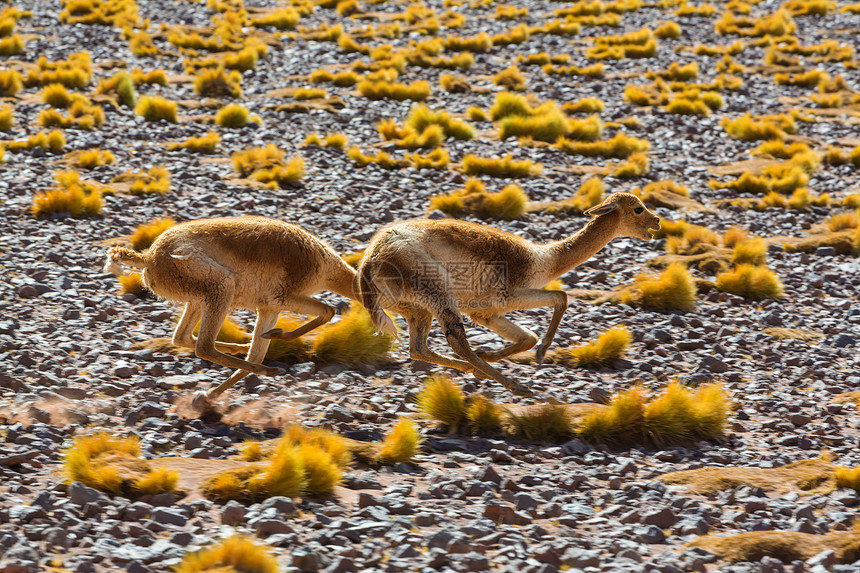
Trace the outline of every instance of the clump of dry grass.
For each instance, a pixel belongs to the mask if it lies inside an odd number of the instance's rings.
[[[482,395],[478,394],[469,397],[466,408],[466,414],[467,426],[470,431],[481,436],[493,435],[498,433],[501,427],[503,413],[502,408]]]
[[[54,173],[57,183],[53,189],[37,192],[33,199],[30,211],[32,215],[37,217],[56,214],[67,214],[73,217],[82,217],[100,214],[103,206],[102,191],[93,182],[81,180],[78,172],[74,171]]]
[[[116,277],[119,285],[119,294],[132,294],[139,297],[145,297],[149,292],[144,283],[142,273],[134,271],[126,275]]]
[[[166,217],[164,218],[156,218],[146,223],[139,225],[131,235],[130,240],[133,248],[140,251],[149,247],[161,233],[176,224],[174,218]]]
[[[479,179],[471,178],[466,181],[465,187],[448,194],[431,197],[429,211],[437,209],[452,215],[472,214],[483,218],[514,219],[521,217],[525,213],[528,202],[528,197],[519,185],[512,184],[508,185],[498,192],[487,192],[485,185]]]
[[[177,103],[160,96],[142,96],[139,100],[135,108],[135,112],[149,121],[166,121],[172,123],[177,123]]]
[[[769,298],[779,298],[782,294],[784,289],[782,283],[774,272],[766,267],[749,264],[739,264],[734,269],[718,275],[716,279],[717,289],[753,300],[763,300]]]
[[[315,358],[322,362],[338,363],[351,365],[364,364],[377,364],[386,360],[394,342],[394,338],[386,334],[378,333],[373,325],[368,312],[360,306],[353,305],[341,318],[338,322],[325,325],[319,332],[313,341],[312,348]]]
[[[370,99],[392,99],[398,101],[410,100],[415,101],[423,101],[427,99],[432,91],[429,83],[423,80],[416,81],[411,84],[406,84],[383,81],[373,81],[365,80],[358,83],[357,88],[361,95]]]
[[[448,427],[450,431],[454,432],[461,427],[466,418],[467,413],[466,398],[459,386],[448,375],[433,375],[427,379],[422,389],[417,396],[416,401],[419,410]]]
[[[695,281],[684,263],[671,263],[658,277],[643,275],[638,276],[631,290],[622,293],[621,302],[628,303],[637,303],[645,308],[662,312],[668,312],[676,310],[687,311],[695,309],[697,288]]]
[[[551,361],[563,364],[588,368],[597,368],[605,365],[618,358],[622,357],[632,341],[632,335],[626,327],[618,326],[610,329],[600,335],[595,341],[571,348],[557,349],[552,354]]]
[[[74,443],[65,453],[65,470],[72,481],[79,481],[90,487],[110,493],[136,497],[140,495],[176,491],[179,476],[177,472],[163,468],[153,468],[149,462],[140,458],[140,448],[139,439],[134,436],[122,440],[106,432],[101,432],[88,436],[75,437]]]
[[[242,98],[241,79],[241,74],[235,70],[228,72],[222,67],[215,67],[217,68],[205,69],[200,71],[194,80],[194,88],[196,93],[200,96],[218,98],[223,97]]]
[[[253,463],[243,467],[219,473],[207,480],[201,489],[208,498],[220,501],[232,499],[243,501],[256,501],[278,495],[293,497],[306,494],[317,495],[329,494],[337,483],[342,479],[343,471],[350,461],[351,457],[346,442],[342,437],[322,429],[308,430],[295,425],[287,428],[284,435],[277,443],[273,452],[261,463]]]
[[[524,76],[516,65],[512,65],[507,68],[499,72],[493,76],[493,83],[510,91],[523,91],[527,85],[526,77]]]
[[[514,436],[526,438],[531,441],[542,442],[553,442],[570,439],[574,432],[573,423],[564,406],[553,404],[543,404],[535,407],[526,408],[519,412],[508,410],[508,418],[505,423],[507,433]]]
[[[792,116],[786,115],[756,117],[746,114],[733,120],[726,118],[722,120],[721,124],[728,134],[734,138],[744,141],[775,140],[783,140],[787,134],[797,133],[797,126]]]
[[[409,461],[413,457],[421,443],[421,435],[413,421],[407,418],[401,417],[397,425],[384,438],[379,447],[377,458],[381,463],[390,464]]]
[[[240,175],[268,185],[273,188],[281,187],[300,180],[305,174],[304,160],[299,156],[286,160],[284,151],[279,148],[275,144],[271,143],[264,147],[251,148],[233,153],[232,160],[234,168]]]
[[[115,160],[115,156],[110,151],[93,148],[94,149],[83,150],[67,154],[65,158],[71,164],[79,168],[86,169],[92,169],[96,167],[112,164]]]
[[[797,561],[805,561],[826,550],[834,551],[839,562],[849,564],[856,561],[860,544],[860,531],[856,528],[848,531],[836,531],[822,535],[788,531],[757,531],[728,536],[704,536],[692,541],[691,545],[702,548],[716,555],[723,561],[736,562],[757,562],[768,556],[785,563]]]
[[[173,568],[175,573],[193,573],[218,572],[229,573],[233,572],[250,573],[277,573],[282,570],[276,559],[264,546],[258,545],[245,537],[234,535],[214,545],[184,556],[181,562]]]
[[[694,393],[677,382],[672,382],[663,394],[649,401],[643,388],[636,386],[626,391],[614,395],[608,406],[585,416],[578,431],[584,438],[601,443],[650,443],[660,445],[675,443],[683,443],[696,439],[711,439],[721,435],[726,425],[730,406],[730,398],[718,383],[700,386]]]
[[[168,169],[163,166],[156,166],[147,170],[134,173],[128,172],[120,175],[114,178],[112,182],[119,183],[129,183],[129,192],[136,195],[156,193],[157,194],[165,194],[170,191],[171,179],[171,175]]]
[[[255,116],[251,116],[250,111],[243,105],[236,103],[231,103],[219,109],[215,116],[215,123],[223,127],[234,128],[241,128],[253,121],[259,123],[259,119]]]
[[[216,153],[217,147],[221,140],[221,136],[216,131],[210,131],[203,135],[189,138],[183,142],[175,142],[167,145],[168,150],[175,151],[183,149],[196,153],[207,154]]]
[[[570,154],[592,157],[597,156],[625,159],[635,153],[650,150],[650,143],[643,139],[630,136],[625,133],[619,133],[607,140],[590,142],[586,141],[573,141],[563,137],[559,138],[555,145],[559,149]]]
[[[542,165],[535,163],[528,159],[520,160],[516,160],[510,155],[499,158],[495,157],[489,158],[482,157],[472,154],[468,154],[463,159],[463,170],[468,175],[486,175],[494,177],[519,178],[535,176],[539,175],[542,170]]]

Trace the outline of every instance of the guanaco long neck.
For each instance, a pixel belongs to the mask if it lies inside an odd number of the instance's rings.
[[[549,263],[548,267],[550,280],[557,278],[586,261],[601,249],[616,236],[617,218],[621,215],[615,211],[591,219],[583,228],[568,238],[542,246],[549,252]]]

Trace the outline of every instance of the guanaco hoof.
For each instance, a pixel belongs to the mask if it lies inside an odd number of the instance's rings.
[[[215,408],[214,403],[210,400],[208,391],[196,391],[191,403],[192,408],[202,414],[216,411]]]
[[[537,364],[543,364],[547,349],[547,346],[543,345],[544,344],[539,344],[536,349],[536,352],[535,356]]]
[[[297,335],[290,333],[285,333],[282,329],[278,328],[274,328],[265,332],[261,334],[262,338],[267,339],[276,339],[286,341],[291,341],[299,337]]]

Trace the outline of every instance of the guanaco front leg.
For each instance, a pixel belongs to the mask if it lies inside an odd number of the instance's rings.
[[[531,331],[523,328],[504,317],[499,316],[491,317],[476,315],[470,315],[473,321],[487,328],[513,343],[499,350],[475,353],[488,362],[493,362],[532,348],[538,341],[538,337]]]
[[[269,331],[277,321],[279,314],[277,310],[265,308],[257,310],[257,318],[246,360],[251,363],[257,364],[261,363],[269,347],[270,340],[263,337],[262,333]],[[219,385],[205,393],[203,397],[203,403],[208,403],[215,399],[249,374],[247,369],[238,369],[229,378]]]
[[[264,339],[277,339],[287,341],[291,341],[330,321],[336,312],[334,308],[311,297],[292,297],[284,302],[284,308],[297,313],[316,317],[303,325],[289,332],[283,332],[283,330],[278,328],[271,328],[261,334]]]
[[[540,289],[516,289],[509,299],[509,307],[519,310],[551,306],[554,308],[552,317],[548,328],[536,350],[536,359],[539,365],[543,362],[546,353],[556,333],[568,303],[567,294],[562,291],[555,291]]]

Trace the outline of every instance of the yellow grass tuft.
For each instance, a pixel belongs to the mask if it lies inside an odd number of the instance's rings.
[[[171,176],[169,170],[163,166],[155,166],[146,171],[122,174],[114,179],[114,181],[126,181],[130,182],[129,192],[133,194],[148,194],[152,193],[163,194],[169,192],[170,188]]]
[[[838,467],[835,471],[836,488],[848,488],[860,492],[860,467],[849,468],[847,467]]]
[[[608,140],[591,142],[583,141],[572,141],[564,137],[560,138],[556,143],[556,147],[569,154],[582,155],[590,157],[598,156],[624,159],[635,153],[650,150],[650,143],[645,140],[630,136],[625,133],[618,133]]]
[[[370,99],[392,99],[398,101],[410,100],[415,101],[423,101],[428,98],[431,92],[431,88],[429,83],[423,80],[416,81],[411,84],[406,84],[383,81],[373,81],[365,80],[358,83],[357,88],[361,95]]]
[[[264,458],[264,454],[259,442],[255,440],[251,440],[242,444],[240,454],[242,460],[249,462],[257,462]]]
[[[494,177],[517,178],[535,176],[539,175],[542,170],[542,165],[534,163],[528,159],[517,161],[510,155],[499,158],[484,158],[471,154],[467,154],[463,159],[463,170],[468,175],[488,175]]]
[[[340,363],[352,365],[359,364],[377,364],[388,359],[388,354],[394,343],[394,338],[386,334],[378,333],[371,320],[368,311],[356,305],[348,310],[337,323],[326,325],[314,339],[312,347],[316,359],[322,362]]]
[[[480,214],[489,218],[512,219],[518,218],[524,214],[526,206],[528,203],[528,197],[519,185],[510,184],[497,193],[488,193],[484,196],[480,206]]]
[[[183,149],[196,153],[207,154],[216,153],[217,147],[221,140],[221,136],[216,131],[210,131],[203,135],[190,138],[183,142],[176,142],[168,144],[168,150],[175,151]]]
[[[509,410],[506,429],[509,434],[525,438],[531,441],[544,442],[555,442],[569,439],[573,435],[574,431],[571,419],[563,405],[543,404],[535,407],[529,407],[518,413]]]
[[[613,175],[621,179],[627,179],[640,177],[648,173],[650,169],[650,163],[646,152],[638,152],[629,156],[626,162],[615,168]]]
[[[492,80],[494,84],[511,91],[524,91],[527,85],[527,80],[516,65],[512,65],[494,75]]]
[[[0,108],[0,131],[10,131],[14,124],[14,109],[12,105],[7,104],[3,104]]]
[[[731,137],[744,141],[773,140],[783,140],[787,134],[796,133],[797,127],[792,117],[787,115],[756,117],[746,114],[733,120],[726,118],[722,120],[721,125]]]
[[[833,215],[824,221],[830,231],[835,232],[846,229],[851,229],[860,227],[860,212],[844,212]]]
[[[164,469],[155,469],[146,461],[139,458],[140,452],[139,438],[133,436],[128,438],[120,439],[106,432],[99,432],[92,435],[75,438],[74,443],[65,453],[65,469],[70,479],[109,493],[133,496],[144,494],[153,494],[175,491],[178,481],[178,475],[175,471]]]
[[[0,97],[9,97],[13,96],[23,88],[23,83],[21,74],[17,70],[11,69],[4,70],[0,70]]]
[[[74,165],[80,168],[89,169],[113,163],[116,157],[110,151],[93,148],[95,149],[83,150],[79,152],[71,158]]]
[[[469,397],[466,410],[466,418],[469,430],[474,433],[480,436],[494,435],[498,433],[501,427],[502,417],[502,408],[488,399],[480,393]]]
[[[695,307],[697,290],[695,282],[686,266],[680,262],[669,265],[657,278],[640,275],[637,279],[636,287],[638,291],[633,297],[645,308],[663,312],[667,312],[675,310],[691,310]]]
[[[173,123],[177,122],[177,103],[159,96],[142,96],[139,100],[135,108],[135,112],[149,121],[165,121]]]
[[[231,128],[239,128],[243,127],[253,120],[248,109],[243,105],[236,103],[231,103],[218,110],[215,117],[215,123],[221,126]]]
[[[135,271],[125,275],[117,277],[117,279],[119,286],[119,294],[131,294],[142,297],[148,293],[148,290],[144,284],[142,274]]]
[[[719,384],[706,384],[694,392],[673,381],[663,394],[648,402],[644,391],[639,385],[615,395],[608,406],[585,416],[578,431],[587,440],[603,443],[631,443],[638,442],[662,445],[687,442],[694,439],[710,439],[720,436],[725,428],[731,400]]]
[[[61,214],[65,213],[73,217],[81,217],[101,214],[103,203],[101,190],[90,182],[81,180],[79,174],[73,170],[69,172],[57,172],[55,175],[57,182],[53,189],[37,192],[33,199],[30,211],[36,217],[54,214]]]
[[[566,113],[570,114],[575,113],[587,113],[591,114],[604,112],[605,106],[604,102],[598,98],[588,97],[572,102],[565,102],[562,106],[562,110]]]
[[[723,432],[731,405],[728,395],[724,392],[719,384],[709,384],[701,386],[694,393],[678,382],[671,382],[663,394],[650,402],[646,407],[644,413],[644,424],[651,442],[660,445],[685,442],[695,438],[707,438],[719,436]]]
[[[457,430],[463,423],[466,418],[466,400],[461,388],[447,375],[440,374],[430,376],[417,396],[416,401],[419,410],[448,427],[452,432]]]
[[[741,264],[731,270],[716,276],[716,285],[719,290],[727,292],[753,300],[761,300],[769,298],[779,298],[783,292],[783,285],[775,273],[766,267],[749,264]]]
[[[735,264],[765,265],[766,261],[768,248],[766,242],[762,239],[757,237],[753,237],[738,241],[734,244],[731,261]]]
[[[559,349],[554,352],[554,360],[565,364],[589,368],[595,368],[603,366],[615,359],[621,358],[633,339],[631,332],[625,326],[618,326],[610,329],[598,336],[597,340],[573,348],[565,349]]]
[[[174,219],[169,217],[165,218],[156,218],[146,223],[139,225],[132,234],[130,238],[133,248],[140,251],[149,247],[159,235],[176,223]]]
[[[233,573],[278,573],[282,570],[276,558],[265,548],[242,536],[234,535],[214,545],[184,556],[181,562],[174,569],[174,573],[204,573],[208,572]]]
[[[404,417],[401,417],[397,425],[386,435],[382,441],[377,458],[381,463],[388,464],[392,464],[400,462],[408,462],[415,455],[422,440],[418,429],[412,420]]]
[[[247,177],[260,182],[265,183],[274,188],[292,183],[301,179],[305,173],[304,160],[298,156],[285,160],[285,153],[274,144],[271,143],[264,147],[251,148],[233,153],[232,158],[234,169],[243,177]]]
[[[333,457],[324,447],[311,443],[306,443],[300,446],[300,451],[307,480],[305,488],[306,492],[312,495],[328,495],[341,480],[343,476],[342,470]]]

